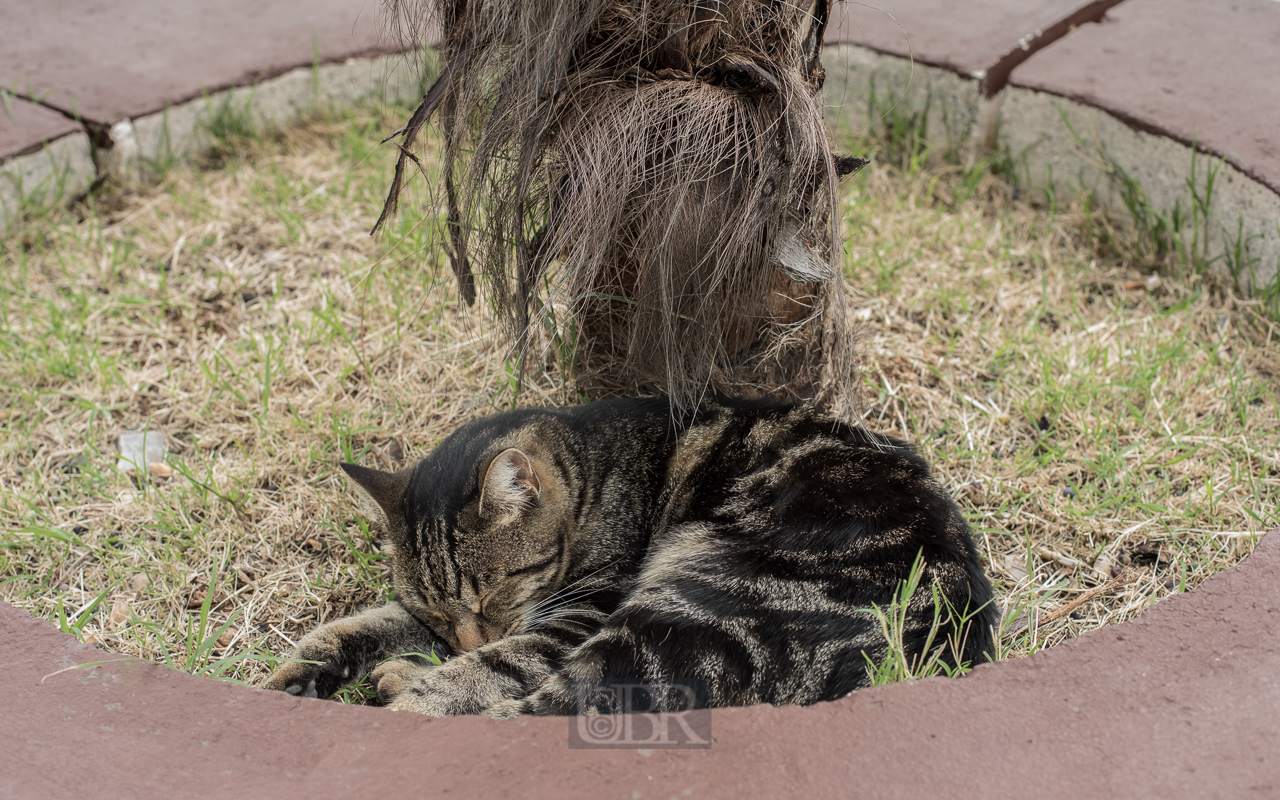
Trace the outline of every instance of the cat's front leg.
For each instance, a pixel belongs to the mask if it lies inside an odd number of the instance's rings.
[[[390,708],[435,716],[447,716],[477,714],[493,703],[514,696],[523,696],[525,691],[520,681],[486,668],[471,654],[463,654],[436,668],[420,664],[410,659],[397,659],[380,664],[371,675],[371,680],[377,688],[379,700]]]
[[[566,631],[566,635],[545,632],[517,635],[482,645],[433,668],[407,659],[398,659],[380,664],[370,676],[384,705],[397,709],[438,716],[490,713],[490,709],[503,707],[506,702],[524,698],[552,675],[569,651],[583,637],[576,631]]]
[[[294,661],[281,665],[264,684],[264,688],[307,697],[327,697],[343,685],[358,679],[384,659],[408,653],[434,653],[445,657],[450,648],[398,602],[392,603],[320,626],[299,641],[293,652]]]

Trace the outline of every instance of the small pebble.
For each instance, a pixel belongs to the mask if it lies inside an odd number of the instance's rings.
[[[147,574],[143,573],[136,573],[130,581],[130,588],[135,594],[143,591],[149,586],[150,580]]]
[[[1061,491],[1062,496],[1066,497],[1070,499],[1074,499],[1078,496],[1076,492],[1071,486],[1064,486]]]
[[[163,462],[167,452],[167,438],[163,432],[154,430],[147,431],[127,431],[121,434],[118,440],[120,455],[117,466],[119,470],[129,473],[144,465],[149,469],[151,465]]]

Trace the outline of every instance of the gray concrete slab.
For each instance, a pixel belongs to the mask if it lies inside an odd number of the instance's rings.
[[[1222,156],[1244,173],[1280,193],[1280,3],[1270,0],[1128,0],[1108,13],[1102,24],[1083,25],[1012,72],[1012,85],[1067,97],[1105,110],[1141,130],[1168,136],[1184,144],[1193,143]]]
[[[10,221],[26,205],[48,206],[84,192],[95,178],[96,171],[89,139],[81,125],[59,113],[0,92],[0,232],[6,230]]]
[[[248,86],[233,88],[165,108],[159,112],[114,123],[108,131],[109,149],[105,152],[104,167],[125,179],[144,178],[172,162],[204,152],[210,144],[209,131],[219,114],[231,114],[257,130],[283,124],[303,112],[319,106],[347,106],[368,98],[378,102],[417,100],[422,94],[420,66],[411,54],[397,54],[294,69],[276,77]]]
[[[1200,236],[1217,271],[1232,275],[1246,292],[1273,288],[1280,279],[1280,4],[1271,0],[1232,0],[1228,4],[1201,0],[1128,0],[1110,11],[1102,23],[1081,26],[1013,71],[1001,111],[1003,140],[1025,170],[1024,183],[1063,192],[1092,191],[1102,202],[1119,208],[1125,178],[1133,179],[1151,208],[1166,213],[1179,206],[1185,214],[1192,206],[1193,145],[1202,154],[1195,158],[1197,192],[1210,198],[1208,223]],[[1226,159],[1210,187],[1207,177],[1216,160],[1203,152]]]
[[[0,663],[5,667],[6,697],[0,735],[2,797],[151,798],[216,797],[388,797],[709,798],[1133,797],[1138,798],[1273,797],[1280,793],[1280,532],[1272,532],[1247,561],[1208,580],[1193,592],[1167,599],[1134,620],[1092,632],[1023,660],[983,666],[962,680],[934,679],[859,691],[842,700],[804,708],[760,706],[713,711],[710,749],[568,749],[570,718],[527,718],[502,722],[480,718],[436,719],[289,696],[191,677],[153,664],[129,660],[75,670],[76,666],[117,657],[77,643],[48,624],[0,602]]]
[[[1189,243],[1194,237],[1211,269],[1232,279],[1246,295],[1274,291],[1280,278],[1280,194],[1229,163],[1222,164],[1174,138],[1138,129],[1111,112],[1054,94],[1009,85],[999,97],[999,143],[1014,163],[1017,183],[1035,192],[1053,191],[1060,200],[1069,200],[1089,191],[1095,203],[1110,208],[1121,223],[1130,222],[1124,196],[1130,183],[1139,190],[1143,204],[1171,219],[1173,210],[1180,209],[1185,221],[1182,234]],[[1198,203],[1203,210],[1197,235],[1193,230],[1189,210]]]
[[[822,53],[822,62],[827,76],[822,92],[827,124],[838,147],[843,147],[851,135],[878,135],[878,129],[902,118],[925,117],[926,139],[934,154],[945,159],[972,160],[981,144],[992,137],[995,115],[987,112],[992,104],[982,97],[980,82],[950,70],[852,44],[827,44]]]
[[[381,32],[378,2],[371,0],[222,0],[214,4],[195,0],[131,0],[125,4],[108,0],[0,0],[0,86],[102,125],[147,114],[229,87],[248,85],[316,61],[327,63],[398,50]]]

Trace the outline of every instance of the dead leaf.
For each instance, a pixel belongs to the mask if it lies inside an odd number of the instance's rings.
[[[1028,573],[1025,560],[1016,554],[1008,554],[1004,560],[1004,572],[1018,581],[1027,579]]]
[[[1041,547],[1038,551],[1038,555],[1042,560],[1054,562],[1065,568],[1074,569],[1086,566],[1083,563],[1076,559],[1053,551],[1046,547]]]
[[[186,607],[193,610],[201,608],[207,595],[207,588],[199,588],[192,591],[186,602]],[[226,601],[227,596],[224,592],[220,591],[215,594],[210,602],[210,608],[215,608],[222,603]]]
[[[113,603],[110,614],[110,620],[113,625],[120,626],[129,620],[132,615],[130,604],[126,598],[122,597],[117,597]]]
[[[294,537],[294,542],[299,550],[304,550],[313,555],[317,555],[322,554],[325,548],[323,543],[318,539],[314,537],[304,537],[300,535]]]
[[[960,487],[961,493],[975,506],[980,506],[985,502],[987,493],[985,485],[980,481],[967,483]]]

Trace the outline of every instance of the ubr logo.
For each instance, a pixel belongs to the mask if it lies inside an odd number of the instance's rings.
[[[695,705],[698,694],[691,685],[664,685],[659,687],[646,683],[613,683],[601,689],[590,706],[601,713],[569,717],[569,749],[617,748],[622,749],[705,749],[711,746],[711,710],[704,708],[682,711],[659,712],[655,709],[688,709]]]

